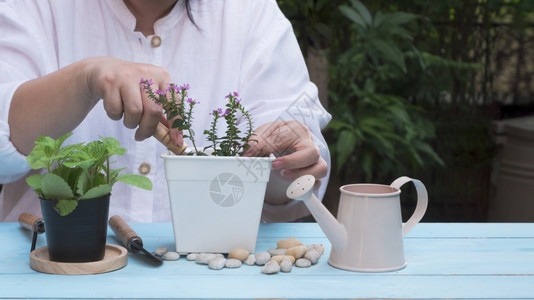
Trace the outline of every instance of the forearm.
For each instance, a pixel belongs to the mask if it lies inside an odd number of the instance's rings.
[[[34,142],[40,135],[46,135],[56,138],[69,131],[73,130],[84,118],[96,103],[96,99],[92,99],[88,86],[88,65],[86,61],[80,61],[48,75],[24,83],[15,91],[10,108],[8,121],[10,129],[10,140],[21,153],[27,155],[34,146]]]

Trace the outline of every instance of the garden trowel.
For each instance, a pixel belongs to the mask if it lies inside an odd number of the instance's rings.
[[[23,213],[19,216],[18,221],[22,228],[33,232],[33,235],[31,248],[30,252],[34,251],[36,245],[37,235],[45,232],[44,224],[43,219],[37,216],[27,213]]]
[[[167,147],[170,151],[177,155],[182,155],[187,148],[188,146],[184,141],[183,145],[178,145],[173,142],[172,141],[169,134],[169,129],[164,125],[160,122],[157,127],[154,136],[157,140]]]
[[[120,216],[116,215],[109,219],[109,224],[114,233],[118,236],[122,243],[130,250],[136,253],[140,251],[145,254],[146,257],[150,258],[150,261],[156,264],[163,264],[163,259],[157,256],[143,248],[143,242],[141,238],[137,234]]]

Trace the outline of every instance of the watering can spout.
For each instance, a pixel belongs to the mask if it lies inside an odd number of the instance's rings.
[[[286,193],[287,197],[291,199],[303,201],[333,246],[338,251],[343,251],[347,244],[348,236],[344,225],[339,222],[318,199],[313,193],[313,187],[315,183],[315,177],[311,175],[305,175],[296,179],[288,188]]]

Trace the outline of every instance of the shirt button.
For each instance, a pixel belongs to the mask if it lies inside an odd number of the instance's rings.
[[[139,169],[139,173],[143,175],[148,175],[150,173],[151,167],[149,163],[143,162],[145,163],[140,164]]]
[[[152,47],[156,48],[160,46],[162,42],[161,38],[158,36],[156,35],[151,38],[151,43]]]

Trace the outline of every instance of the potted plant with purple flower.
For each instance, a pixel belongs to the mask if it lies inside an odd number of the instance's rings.
[[[266,186],[269,179],[271,166],[274,156],[266,157],[243,157],[242,154],[249,149],[254,139],[254,130],[252,118],[244,106],[237,92],[230,92],[226,97],[225,106],[211,111],[209,116],[211,120],[209,127],[202,130],[208,144],[198,146],[193,128],[194,117],[193,109],[201,103],[189,97],[190,86],[187,84],[180,86],[171,83],[166,90],[153,90],[151,80],[141,79],[140,83],[147,96],[160,105],[167,116],[173,122],[171,127],[182,130],[184,138],[191,145],[181,156],[168,151],[162,154],[164,162],[173,222],[177,252],[213,252],[226,253],[236,248],[243,248],[252,252],[255,248]],[[238,122],[238,114],[246,122],[245,129],[240,129]]]

